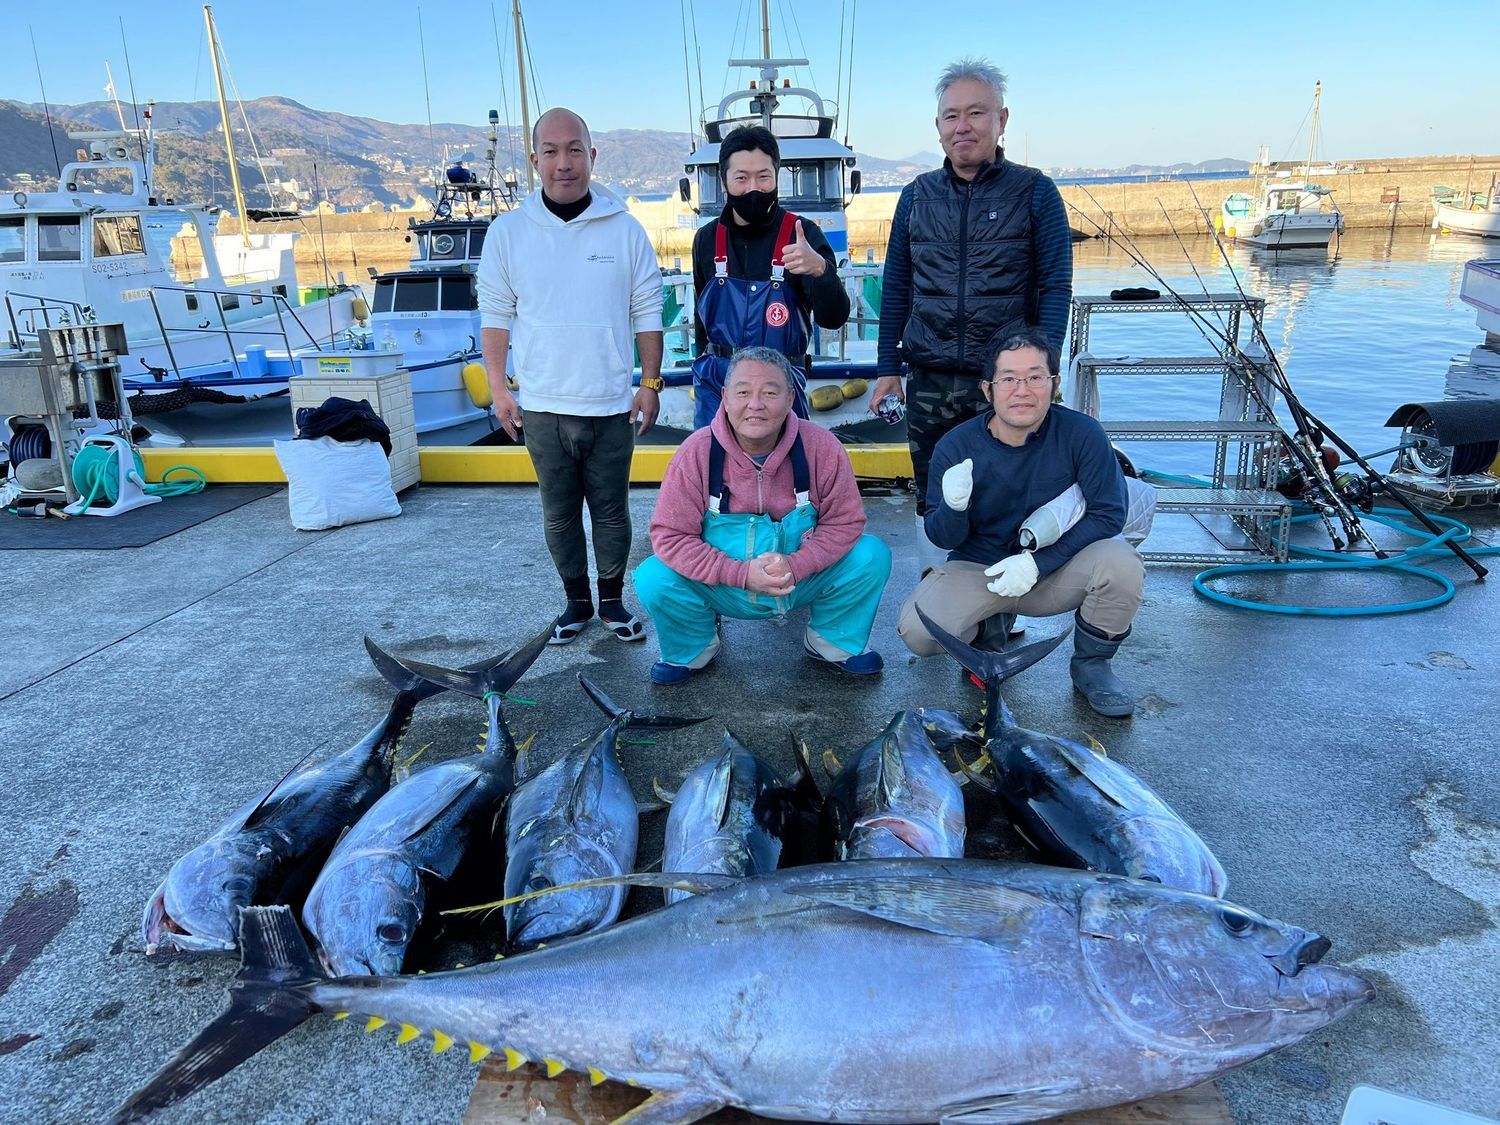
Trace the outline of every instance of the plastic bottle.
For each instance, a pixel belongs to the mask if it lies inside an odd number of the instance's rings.
[[[381,350],[386,351],[397,351],[397,342],[393,331],[388,325],[384,330],[381,340]]]

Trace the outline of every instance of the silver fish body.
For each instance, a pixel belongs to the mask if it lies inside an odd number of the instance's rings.
[[[634,867],[638,836],[638,807],[618,758],[616,744],[624,721],[616,720],[591,742],[574,748],[535,776],[520,778],[506,813],[506,864],[504,886],[506,898],[592,878],[623,875]],[[517,948],[606,927],[617,919],[625,901],[625,887],[576,889],[504,906],[508,940]]]
[[[825,831],[832,838],[835,854],[845,859],[924,857],[960,857],[963,851],[966,828],[962,790],[939,757],[916,712],[898,711],[884,731],[849,759],[832,783],[824,804]]]
[[[180,1098],[316,1011],[372,1015],[454,1040],[598,1071],[654,1090],[646,1120],[684,1125],[727,1105],[780,1119],[853,1122],[1026,1121],[1137,1100],[1198,1084],[1320,1030],[1372,997],[1371,986],[1355,974],[1316,963],[1330,946],[1325,938],[1208,897],[1114,876],[984,861],[906,859],[861,861],[787,869],[739,881],[578,940],[451,974],[350,981],[309,981],[310,960],[284,910],[250,910],[242,984],[270,982],[280,1002],[253,1039],[246,1034],[244,1004],[262,993],[236,988],[228,1011],[123,1107],[116,1121]]]
[[[226,952],[236,949],[240,910],[253,904],[283,901],[298,882],[304,890],[337,840],[389,787],[394,749],[422,693],[402,691],[386,715],[357,745],[324,762],[295,770],[263,796],[246,804],[222,823],[210,837],[178,860],[147,903],[141,933],[148,954],[165,943],[194,952]]]
[[[666,872],[711,873],[741,877],[775,870],[782,852],[782,834],[793,795],[782,778],[726,729],[721,754],[702,763],[687,775],[672,801],[666,824],[662,870]],[[669,887],[664,894],[669,905],[692,892]]]

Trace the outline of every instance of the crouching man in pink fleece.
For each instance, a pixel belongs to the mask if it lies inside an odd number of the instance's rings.
[[[791,369],[782,353],[762,346],[737,351],[726,374],[722,407],[709,426],[687,437],[669,464],[649,530],[654,553],[633,572],[637,596],[655,622],[662,658],[650,670],[654,684],[679,684],[710,663],[721,649],[717,618],[774,619],[804,604],[812,608],[803,646],[810,657],[856,675],[876,675],[884,665],[879,654],[865,648],[892,562],[886,544],[863,531],[866,522],[851,463],[835,435],[792,414]]]

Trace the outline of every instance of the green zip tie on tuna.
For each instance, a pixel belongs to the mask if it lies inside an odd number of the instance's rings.
[[[487,702],[492,697],[498,698],[501,702],[529,706],[537,706],[536,701],[506,695],[503,693],[492,691],[487,691],[481,698],[482,702]]]

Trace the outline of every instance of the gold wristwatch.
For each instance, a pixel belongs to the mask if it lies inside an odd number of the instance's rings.
[[[665,382],[663,377],[659,375],[653,376],[642,376],[639,384],[642,389],[648,389],[659,393],[665,387]]]

